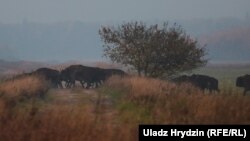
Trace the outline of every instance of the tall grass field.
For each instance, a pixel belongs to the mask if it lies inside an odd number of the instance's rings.
[[[193,73],[206,74],[219,79],[221,91],[210,93],[207,91],[204,92],[189,84],[176,85],[170,81],[136,76],[121,77],[113,76],[98,88],[86,90],[82,88],[66,89],[50,89],[46,81],[41,78],[33,76],[29,76],[11,80],[1,81],[0,86],[0,141],[118,141],[134,141],[138,140],[138,125],[141,124],[243,124],[250,124],[250,94],[243,96],[241,88],[235,87],[235,81],[236,77],[247,73],[250,69],[248,68],[220,68],[211,68],[195,70]]]

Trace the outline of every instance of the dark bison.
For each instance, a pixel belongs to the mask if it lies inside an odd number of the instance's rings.
[[[191,81],[193,81],[192,83],[196,86],[202,89],[203,90],[208,89],[210,92],[216,90],[214,91],[219,91],[218,86],[218,80],[212,77],[204,75],[197,75],[195,74],[191,76]]]
[[[244,93],[244,95],[248,92],[246,91],[250,91],[250,75],[246,74],[246,75],[238,77],[236,80],[236,86],[239,87],[243,87],[244,89],[243,95]]]
[[[185,75],[178,77],[174,79],[173,78],[173,82],[179,83],[186,82],[190,83],[195,86],[199,88],[204,91],[205,90],[207,89],[208,90],[211,92],[214,91],[218,91],[219,93],[218,84],[218,80],[212,77],[204,75],[192,74],[194,75],[189,76]]]
[[[59,71],[48,68],[40,68],[35,71],[30,74],[37,75],[41,76],[45,78],[45,80],[49,81],[51,83],[52,87],[57,88],[62,88],[60,73]]]
[[[75,85],[75,81],[79,81],[84,88],[85,88],[84,84],[86,83],[87,84],[86,88],[89,88],[91,85],[92,84],[97,86],[107,79],[109,77],[112,75],[123,75],[126,73],[121,70],[115,69],[103,69],[95,67],[91,67],[80,65],[72,65],[68,67],[61,71],[61,76],[64,82],[65,80],[66,84],[66,87],[74,87]]]
[[[97,83],[104,79],[105,73],[102,69],[94,67],[90,67],[81,65],[72,65],[68,67],[61,71],[61,76],[64,82],[65,80],[66,84],[66,87],[70,87],[75,86],[75,81],[79,81],[82,85],[82,87],[84,87],[84,83],[87,83],[87,87],[85,88],[89,88],[90,87],[92,83]]]
[[[76,72],[76,71],[80,69],[80,66],[78,65],[73,65],[71,66],[70,66],[61,71],[61,73],[60,73],[62,81],[65,81],[66,83],[67,84],[64,86],[68,87],[72,87],[70,86],[75,85],[75,76],[74,76]]]

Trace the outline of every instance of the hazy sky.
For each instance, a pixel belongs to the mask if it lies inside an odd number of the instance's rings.
[[[250,0],[0,0],[0,22],[5,23],[19,23],[25,20],[36,22],[50,22],[73,21],[95,22],[106,21],[113,21],[138,20],[171,20],[205,18],[212,18],[231,17],[244,18],[250,11]]]

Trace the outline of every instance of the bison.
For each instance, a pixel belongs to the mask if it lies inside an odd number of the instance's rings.
[[[246,95],[247,91],[249,91],[250,89],[250,75],[246,74],[247,75],[237,77],[236,82],[236,86],[239,87],[243,87],[244,89],[243,95]]]
[[[84,87],[84,83],[87,83],[87,87],[85,88],[89,88],[90,87],[92,83],[97,83],[104,79],[105,73],[102,69],[94,67],[90,67],[81,65],[72,65],[68,67],[61,71],[61,76],[64,82],[65,80],[66,84],[66,87],[70,87],[75,86],[75,81],[79,81],[82,85],[82,87]]]
[[[61,76],[64,82],[65,80],[66,84],[66,87],[74,87],[75,85],[75,81],[79,81],[84,89],[84,83],[87,83],[87,87],[85,88],[89,88],[91,85],[92,84],[96,84],[96,86],[107,79],[109,77],[112,75],[125,75],[125,72],[121,70],[117,69],[103,69],[95,67],[91,67],[80,65],[72,65],[68,67],[61,71]]]
[[[195,74],[191,76],[191,80],[194,85],[202,89],[203,90],[207,89],[211,92],[215,90],[215,91],[219,91],[218,86],[218,80],[212,77],[204,75],[197,75]]]
[[[215,78],[205,75],[194,74],[190,76],[184,75],[183,75],[172,80],[177,83],[187,82],[190,83],[195,86],[199,88],[204,91],[205,89],[206,91],[206,89],[210,91],[210,92],[215,91],[219,92],[218,85],[218,80]]]
[[[62,88],[60,73],[59,71],[48,68],[40,68],[35,71],[30,74],[32,74],[41,76],[45,78],[45,80],[49,81],[52,85],[52,87],[58,88]]]

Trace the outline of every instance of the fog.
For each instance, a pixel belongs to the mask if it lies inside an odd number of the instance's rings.
[[[198,39],[201,45],[207,44],[208,57],[210,61],[239,62],[250,60],[250,45],[249,40],[250,30],[250,12],[249,8],[250,0],[209,0],[190,0],[186,1],[174,0],[159,0],[155,1],[151,0],[107,0],[103,1],[99,0],[13,0],[0,0],[0,59],[9,60],[24,60],[47,61],[63,61],[74,60],[95,61],[106,60],[102,55],[102,44],[98,31],[101,25],[116,25],[125,22],[138,20],[148,23],[157,23],[161,24],[163,21],[176,22],[182,26],[193,38]]]

